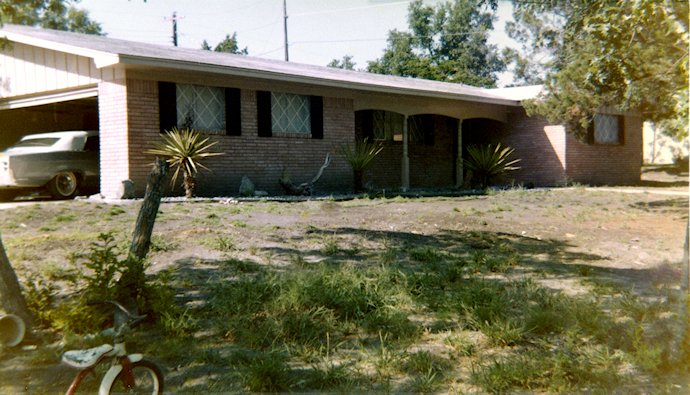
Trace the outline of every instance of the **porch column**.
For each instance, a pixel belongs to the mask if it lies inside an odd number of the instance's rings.
[[[463,158],[462,127],[462,119],[458,119],[457,137],[457,141],[456,170],[456,187],[461,188],[464,183],[464,171]]]
[[[408,143],[408,116],[405,114],[403,124],[403,149],[401,166],[402,170],[401,175],[401,189],[403,192],[408,190],[410,185],[409,178],[409,166]]]

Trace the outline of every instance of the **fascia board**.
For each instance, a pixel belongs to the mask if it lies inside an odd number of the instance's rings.
[[[85,57],[92,58],[98,68],[108,67],[119,63],[119,55],[113,53],[89,49],[82,47],[60,43],[54,41],[46,40],[9,31],[4,31],[0,30],[0,36],[12,42],[58,51]]]
[[[203,63],[198,63],[156,58],[148,58],[137,56],[119,55],[119,64],[136,66],[162,68],[229,75],[240,77],[299,83],[336,88],[367,91],[377,93],[417,96],[442,99],[461,100],[491,104],[495,104],[511,106],[520,106],[520,102],[513,100],[496,97],[410,88],[382,84],[380,85],[353,81],[314,77],[307,75],[298,75],[266,70],[261,70]]]

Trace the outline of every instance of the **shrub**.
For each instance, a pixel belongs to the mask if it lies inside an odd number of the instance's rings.
[[[213,156],[222,155],[222,153],[208,151],[216,142],[209,143],[209,138],[202,138],[198,131],[191,129],[186,129],[178,130],[176,127],[171,130],[166,132],[162,137],[163,141],[157,144],[154,149],[147,150],[146,153],[167,157],[166,162],[175,169],[171,182],[174,185],[181,170],[183,177],[183,186],[185,190],[185,196],[189,198],[193,197],[196,189],[196,175],[199,167],[206,168],[201,162],[204,159]]]
[[[471,145],[467,147],[469,156],[464,161],[465,168],[471,173],[471,180],[481,188],[487,188],[494,179],[510,171],[520,169],[514,165],[521,160],[519,159],[509,160],[509,156],[514,152],[514,149],[509,147],[502,147],[499,142],[495,147],[491,144],[484,146]]]
[[[363,140],[359,140],[353,145],[344,145],[340,147],[339,151],[342,157],[349,163],[353,170],[354,174],[354,189],[355,193],[363,191],[363,173],[369,166],[373,160],[383,149],[383,143],[376,141],[371,142],[367,139]]]

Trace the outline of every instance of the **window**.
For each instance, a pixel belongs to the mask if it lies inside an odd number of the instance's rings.
[[[223,88],[205,86],[178,84],[176,88],[177,120],[177,125],[181,128],[188,128],[203,131],[225,131],[225,96]]]
[[[372,121],[373,139],[381,141],[403,141],[403,128],[404,116],[401,114],[388,111],[378,110],[372,110]]]
[[[291,133],[307,135],[311,135],[311,115],[310,111],[311,105],[309,96],[298,95],[294,94],[271,92],[271,109],[272,131],[277,132]]]
[[[241,89],[215,87],[185,84],[178,84],[167,82],[159,82],[158,86],[159,91],[160,128],[161,133],[174,127],[183,128],[192,128],[200,131],[214,133],[223,132],[228,135],[241,135]]]
[[[270,137],[275,135],[283,137],[293,136],[319,139],[323,139],[323,98],[319,96],[308,96],[288,93],[257,91],[257,113],[258,135],[262,137]]]
[[[596,114],[594,118],[593,125],[590,129],[590,142],[594,144],[611,145],[616,145],[623,144],[624,140],[624,121],[623,116],[607,114]]]

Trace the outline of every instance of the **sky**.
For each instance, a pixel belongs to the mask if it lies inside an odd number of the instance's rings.
[[[283,0],[146,0],[81,0],[76,6],[88,11],[91,19],[100,23],[104,31],[109,37],[172,46],[173,12],[177,17],[178,46],[188,48],[200,48],[204,40],[214,46],[228,35],[236,32],[240,48],[247,47],[250,56],[275,59],[284,59]],[[286,0],[287,8],[289,61],[324,66],[334,59],[341,59],[345,55],[352,55],[356,70],[366,68],[367,62],[380,58],[386,46],[386,40],[389,30],[407,30],[407,10],[410,0]],[[494,24],[495,31],[490,40],[501,47],[512,44],[504,31],[505,21],[511,18],[511,5],[509,1],[499,0],[498,19]],[[510,83],[510,75],[502,75],[499,85]],[[425,0],[425,4],[437,4],[443,0]]]

